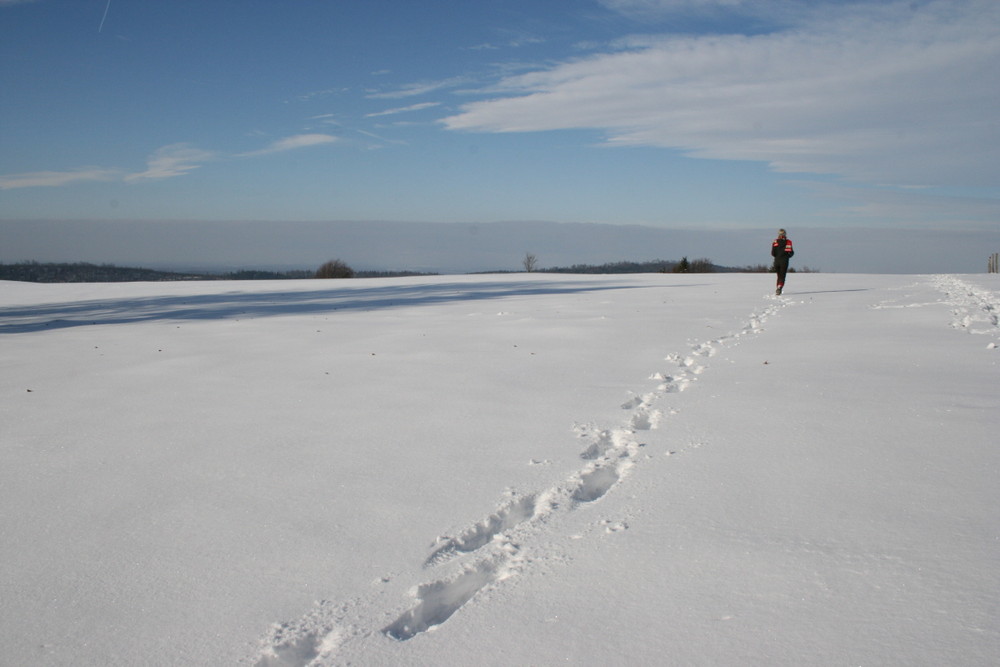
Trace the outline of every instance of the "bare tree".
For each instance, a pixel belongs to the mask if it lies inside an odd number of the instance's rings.
[[[354,277],[354,270],[341,260],[331,260],[323,264],[315,273],[315,278],[321,279],[342,278],[350,278]]]
[[[525,271],[529,272],[533,272],[535,270],[537,263],[537,259],[535,255],[529,252],[524,255],[523,264]]]

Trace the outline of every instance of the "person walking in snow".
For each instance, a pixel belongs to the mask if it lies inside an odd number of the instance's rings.
[[[786,237],[786,229],[779,229],[777,238],[773,241],[771,253],[774,260],[774,269],[777,275],[777,281],[776,294],[781,295],[785,281],[788,268],[789,260],[794,254],[792,241]]]

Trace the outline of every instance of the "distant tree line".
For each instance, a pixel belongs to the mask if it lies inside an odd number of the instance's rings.
[[[677,273],[712,273],[717,271],[717,268],[724,268],[715,266],[710,259],[705,258],[701,258],[690,261],[686,256],[673,266],[672,272]]]
[[[43,283],[204,281],[237,280],[278,280],[293,279],[405,277],[437,274],[411,271],[356,271],[341,260],[330,260],[315,271],[295,270],[281,272],[260,270],[241,270],[221,273],[205,272],[175,272],[133,267],[121,267],[113,264],[71,263],[42,263],[31,261],[9,264],[0,263],[0,280]],[[525,270],[554,273],[597,274],[658,273],[764,272],[774,271],[772,266],[763,264],[743,267],[728,267],[716,265],[706,258],[689,260],[685,257],[679,261],[657,260],[643,262],[625,261],[612,262],[598,265],[576,264],[569,267],[537,268],[535,256],[528,253],[525,258]],[[801,267],[800,272],[815,272],[808,267]]]
[[[385,271],[363,270],[356,270],[353,277],[360,278],[377,278],[400,277],[428,276],[439,275],[438,273],[430,272],[400,271]]]
[[[557,273],[595,274],[655,273],[660,272],[670,272],[677,263],[664,260],[656,260],[643,262],[625,261],[612,262],[598,265],[584,264],[576,264],[569,267],[557,267],[541,269],[533,269],[540,272]]]
[[[168,272],[142,268],[128,267],[119,267],[112,264],[68,263],[39,263],[34,261],[12,264],[0,264],[0,280],[46,283],[110,282],[207,280],[219,279],[219,277],[201,274]]]
[[[335,259],[327,262],[320,266],[315,273],[305,276],[319,279],[356,278],[407,277],[426,275],[438,275],[433,273],[406,271],[391,271],[355,270],[341,260]]]
[[[232,280],[270,280],[293,279],[307,279],[313,277],[313,272],[306,270],[295,270],[283,272],[278,272],[258,270],[242,270],[234,272],[224,273],[209,279]]]
[[[95,264],[83,262],[69,263],[40,263],[35,260],[10,264],[0,263],[0,280],[41,283],[124,282],[210,281],[235,280],[269,280],[310,279],[327,276],[319,274],[324,268],[317,271],[303,270],[291,270],[283,272],[251,269],[226,272],[176,272],[134,267],[123,267],[112,264]],[[433,274],[404,271],[354,271],[341,261],[338,266],[325,268],[337,274],[329,277],[401,277]]]
[[[773,265],[768,264],[750,265],[742,267],[732,267],[719,265],[706,258],[690,260],[685,256],[680,261],[657,260],[642,262],[626,261],[612,262],[598,265],[578,264],[567,267],[558,267],[541,269],[533,268],[534,271],[557,273],[597,274],[660,273],[763,273],[774,271]],[[799,271],[808,273],[819,271],[803,266]],[[796,268],[790,268],[789,272],[795,272]]]

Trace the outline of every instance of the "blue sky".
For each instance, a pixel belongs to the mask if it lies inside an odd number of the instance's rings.
[[[0,220],[359,221],[448,222],[542,221],[635,224],[666,228],[735,229],[787,227],[996,231],[1000,222],[1000,4],[994,0],[867,2],[779,0],[365,0],[127,2],[116,0],[0,0]]]

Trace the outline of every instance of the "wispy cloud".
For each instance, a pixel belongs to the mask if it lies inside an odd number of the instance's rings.
[[[209,162],[226,158],[214,152],[202,149],[186,143],[179,143],[160,147],[147,158],[146,169],[140,172],[127,173],[123,170],[97,167],[87,167],[64,171],[44,171],[18,174],[0,175],[0,190],[36,187],[59,187],[87,181],[107,181],[122,180],[129,183],[167,179],[185,175]],[[337,142],[337,137],[325,134],[301,134],[276,141],[262,149],[237,155],[241,157],[264,155]]]
[[[94,167],[87,167],[64,172],[48,171],[6,175],[0,175],[0,190],[36,187],[55,187],[90,181],[104,181],[113,180],[121,176],[121,171]]]
[[[837,12],[821,9],[806,17],[793,29],[756,36],[730,35],[634,38],[625,49],[583,58],[501,80],[497,97],[464,105],[460,113],[442,120],[448,129],[487,132],[524,132],[569,129],[603,130],[609,145],[644,145],[679,149],[694,157],[765,161],[776,171],[838,174],[861,182],[903,185],[976,185],[995,188],[1000,166],[1000,136],[995,114],[1000,105],[1000,4],[992,0],[940,1],[841,6]],[[699,3],[644,0],[606,0],[606,5],[661,6]]]
[[[428,81],[405,84],[393,90],[377,92],[371,92],[366,95],[369,99],[400,99],[409,97],[413,97],[445,89],[467,84],[471,81],[466,77],[454,77],[437,81]]]
[[[407,145],[407,141],[396,139],[390,139],[370,131],[361,129],[354,129],[354,132],[366,137],[377,140],[381,144],[403,145]],[[368,149],[377,149],[381,147],[380,145],[369,145]],[[392,126],[397,127],[401,124],[397,123]]]
[[[622,0],[599,0],[600,4],[610,9],[623,13],[645,15],[673,11],[686,11],[709,8],[731,8],[755,3],[759,4],[773,4],[773,0]]]
[[[435,107],[441,104],[437,102],[428,102],[426,103],[422,103],[375,112],[366,114],[366,118],[394,115],[402,113],[412,112]]]
[[[526,46],[544,43],[546,40],[536,35],[520,31],[498,29],[499,37],[499,41],[477,44],[466,48],[472,51],[479,51],[484,50],[489,51],[510,48],[516,49]]]
[[[334,95],[341,94],[346,92],[350,89],[341,87],[342,88],[334,88],[312,91],[296,96],[292,101],[299,102],[308,102],[314,99]]]
[[[310,134],[301,134],[281,139],[274,142],[262,149],[240,154],[240,156],[245,157],[265,155],[332,143],[338,141],[337,137],[331,135],[319,133],[314,133]]]
[[[100,22],[98,30],[99,33],[103,31],[103,28],[107,18],[110,8],[111,0],[107,0],[107,3]]]
[[[200,167],[202,163],[209,161],[216,157],[213,153],[182,143],[165,146],[154,152],[147,160],[147,169],[142,172],[131,174],[125,177],[126,182],[135,182],[145,180],[155,180],[185,175],[189,172]]]

